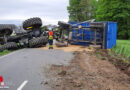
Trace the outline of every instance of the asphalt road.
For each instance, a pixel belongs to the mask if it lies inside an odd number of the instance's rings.
[[[9,86],[9,88],[5,90],[46,90],[46,87],[40,83],[47,79],[46,78],[44,71],[45,67],[48,67],[53,64],[60,65],[64,65],[68,64],[71,59],[73,58],[73,54],[69,52],[66,52],[58,50],[49,50],[31,49],[23,49],[12,53],[11,54],[0,57],[0,76],[3,76],[5,85],[8,86]],[[0,87],[0,90],[4,90],[6,89],[1,89]]]

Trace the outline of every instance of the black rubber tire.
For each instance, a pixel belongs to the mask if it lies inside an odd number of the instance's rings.
[[[14,32],[12,31],[17,27],[13,24],[0,24],[0,36],[6,35],[10,35]]]
[[[8,28],[14,30],[12,29],[16,29],[16,25],[12,24],[0,24],[0,30],[6,28]]]
[[[42,20],[40,18],[36,17],[28,19],[23,22],[23,27],[26,31],[28,27],[35,27],[40,28],[42,25]]]
[[[19,43],[19,41],[21,37],[20,37],[16,35],[17,36],[9,36],[7,40],[9,42],[14,42]]]
[[[47,45],[48,39],[47,37],[39,37],[29,40],[29,47],[31,48],[35,48],[40,47],[44,45],[45,47],[46,43]]]
[[[10,43],[7,43],[0,47],[0,52],[4,51],[5,50],[10,50],[13,49],[11,50],[16,49],[18,48],[17,43],[13,42],[8,42]]]

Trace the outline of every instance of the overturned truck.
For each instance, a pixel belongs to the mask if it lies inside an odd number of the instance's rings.
[[[24,30],[19,29],[16,25],[10,24],[0,24],[0,43],[2,46],[0,48],[0,52],[2,52],[4,50],[9,49],[7,50],[11,49],[24,48],[22,47],[34,48],[44,46],[47,44],[48,40],[47,38],[49,37],[43,35],[43,32],[41,28],[42,24],[42,20],[40,18],[36,17],[35,18],[31,18],[24,21],[22,25],[22,27]]]
[[[79,22],[71,22],[67,23],[59,21],[59,25],[60,31],[59,29],[60,33],[59,41],[57,42],[57,46],[67,46],[68,44],[69,43],[73,45],[79,45],[90,46],[106,49],[110,49],[116,45],[117,31],[117,23],[115,22],[95,22],[91,21]],[[64,38],[64,36],[67,36],[67,39]],[[67,44],[65,43],[67,40]],[[66,31],[67,33],[67,34],[65,33]]]

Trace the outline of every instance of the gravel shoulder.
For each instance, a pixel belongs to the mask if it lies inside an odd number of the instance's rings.
[[[121,70],[114,65],[110,62],[106,60],[102,60],[98,59],[96,55],[91,52],[85,51],[85,50],[83,51],[78,51],[74,52],[74,56],[75,56],[71,61],[69,65],[66,66],[62,65],[53,65],[49,68],[46,71],[46,76],[50,79],[46,81],[42,84],[50,87],[46,90],[130,90],[130,76],[121,71]]]

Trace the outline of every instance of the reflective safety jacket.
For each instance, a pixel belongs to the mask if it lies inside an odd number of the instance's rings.
[[[53,31],[50,31],[48,32],[49,36],[53,36]]]
[[[51,35],[49,35],[49,40],[53,40],[53,36]]]

